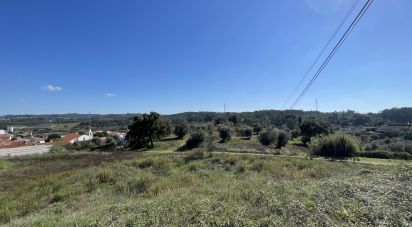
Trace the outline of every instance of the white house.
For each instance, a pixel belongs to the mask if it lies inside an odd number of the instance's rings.
[[[63,136],[63,139],[71,144],[76,143],[74,142],[78,142],[87,141],[93,139],[93,133],[91,129],[89,129],[89,131],[87,135],[81,135],[76,133],[68,134],[67,134]]]
[[[2,129],[0,129],[0,135],[5,134],[13,134],[14,130],[14,127],[12,126],[8,126],[6,130]]]
[[[14,131],[14,127],[12,126],[8,126],[7,128],[7,132],[12,134]]]

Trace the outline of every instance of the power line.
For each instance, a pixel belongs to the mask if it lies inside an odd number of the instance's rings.
[[[299,96],[294,102],[289,109],[293,109],[297,103],[298,103],[318,77],[327,65],[338,50],[349,35],[352,30],[356,26],[367,10],[373,2],[373,0],[368,0],[363,7],[349,27],[345,32],[339,41],[328,56],[315,74],[306,86],[304,90],[301,92]]]
[[[306,72],[300,81],[291,94],[283,104],[282,106],[282,110],[285,107],[290,100],[295,94],[302,84],[303,82],[312,70],[329,45],[335,38],[338,33],[342,27],[346,22],[349,17],[358,4],[360,0],[355,0],[352,6],[347,13],[341,22],[328,41],[317,56],[312,64]]]

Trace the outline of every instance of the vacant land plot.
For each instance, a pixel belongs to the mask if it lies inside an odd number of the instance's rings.
[[[20,156],[37,154],[41,154],[49,152],[51,146],[47,145],[40,145],[38,146],[26,146],[15,148],[0,149],[0,158],[11,157],[16,156]]]
[[[267,225],[411,225],[412,219],[412,167],[405,165],[372,165],[348,162],[333,162],[322,160],[308,160],[300,158],[279,157],[271,155],[225,154],[196,151],[187,153],[89,153],[49,154],[40,156],[9,159],[0,172],[0,223],[18,226],[43,225],[69,226],[152,225]]]

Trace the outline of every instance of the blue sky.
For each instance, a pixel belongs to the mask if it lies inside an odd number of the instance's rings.
[[[295,87],[351,6],[353,0],[258,0],[201,0],[147,1],[63,0],[59,1],[49,0],[30,1],[0,1],[0,77],[1,89],[0,114],[81,113],[129,113],[155,111],[162,113],[174,113],[186,111],[222,111],[225,102],[228,111],[250,111],[262,109],[279,109]],[[319,100],[319,111],[329,111],[351,109],[361,112],[374,112],[390,107],[411,106],[412,62],[412,0],[375,0],[372,6],[296,109],[315,109],[315,98]]]

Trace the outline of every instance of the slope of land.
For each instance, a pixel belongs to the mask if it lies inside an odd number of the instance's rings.
[[[412,166],[403,164],[385,165],[375,165],[352,162],[337,162],[280,156],[269,154],[256,155],[232,153],[199,151],[191,152],[168,152],[159,150],[143,152],[93,153],[78,152],[58,154],[49,154],[30,157],[11,158],[4,161],[0,173],[0,223],[15,226],[50,225],[60,226],[159,225],[276,225],[410,225],[412,221]]]

